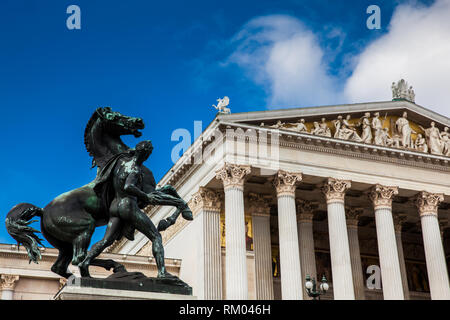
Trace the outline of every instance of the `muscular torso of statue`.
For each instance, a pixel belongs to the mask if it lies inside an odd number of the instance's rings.
[[[132,212],[139,210],[138,205],[138,199],[146,201],[148,197],[142,190],[142,185],[143,175],[140,167],[134,158],[129,160],[122,160],[120,167],[118,165],[119,171],[114,178],[113,183],[115,193],[115,197],[110,206],[110,215],[113,217],[118,217],[124,220],[128,220],[132,219]]]

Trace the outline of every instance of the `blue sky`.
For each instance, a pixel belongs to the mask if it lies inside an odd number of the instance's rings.
[[[323,1],[168,1],[2,0],[0,4],[0,106],[2,113],[1,133],[3,150],[0,164],[3,169],[3,186],[0,195],[0,216],[3,220],[10,208],[20,202],[28,202],[43,207],[59,194],[86,184],[95,177],[95,171],[90,169],[91,160],[84,148],[83,135],[85,125],[95,108],[102,106],[110,106],[126,115],[142,117],[147,124],[141,139],[152,139],[155,149],[147,163],[158,181],[172,165],[171,151],[177,142],[171,141],[171,133],[178,128],[185,128],[193,133],[194,121],[203,121],[204,129],[216,115],[211,105],[220,97],[230,96],[232,112],[239,112],[316,104],[358,102],[358,98],[368,101],[390,99],[389,87],[393,77],[404,75],[401,70],[380,81],[379,90],[356,98],[357,84],[373,78],[365,65],[374,43],[387,46],[397,33],[407,32],[405,19],[423,12],[432,19],[442,10],[426,11],[435,5],[435,1]],[[81,30],[67,30],[66,25],[66,7],[76,3],[81,9]],[[381,30],[368,30],[366,9],[371,3],[381,7]],[[290,58],[296,72],[290,75],[281,73],[290,65],[278,65],[277,51],[288,48]],[[15,243],[0,224],[0,243]],[[311,91],[306,82],[317,88],[324,87],[317,96],[297,93]],[[299,88],[285,91],[283,82],[288,80]],[[125,142],[133,146],[138,140],[129,136]],[[409,77],[419,82],[420,77],[410,72]],[[296,55],[296,50],[310,54],[305,56]],[[435,97],[432,86],[429,97]],[[390,25],[394,16],[398,23]],[[442,65],[437,64],[436,70],[442,70]],[[98,239],[101,229],[93,239]]]

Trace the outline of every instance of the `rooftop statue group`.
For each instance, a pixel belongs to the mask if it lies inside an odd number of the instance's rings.
[[[404,99],[402,100],[407,100],[414,103],[415,101],[415,93],[412,86],[408,87],[408,83],[403,79],[397,82],[398,83],[393,82],[391,87],[392,91],[393,100],[399,100]]]
[[[124,237],[133,241],[135,231],[138,230],[152,241],[152,248],[158,270],[158,278],[170,279],[177,278],[167,272],[164,263],[164,250],[160,232],[173,225],[180,214],[187,220],[193,220],[193,215],[187,204],[170,185],[157,189],[153,174],[143,163],[151,155],[153,148],[151,141],[141,141],[133,148],[129,148],[120,138],[124,135],[133,135],[140,138],[144,123],[141,118],[129,117],[113,111],[108,107],[96,109],[86,126],[84,140],[87,151],[93,158],[93,167],[98,166],[95,180],[79,188],[60,195],[43,208],[27,203],[21,203],[12,208],[5,219],[7,231],[17,242],[26,248],[30,261],[38,262],[41,257],[39,246],[42,240],[36,235],[39,231],[29,226],[35,216],[41,219],[40,228],[43,235],[52,246],[59,250],[58,257],[50,270],[65,278],[72,276],[67,269],[70,263],[79,267],[81,277],[90,277],[89,265],[99,266],[114,272],[126,272],[124,266],[112,260],[105,260],[97,258],[100,253],[114,242]],[[142,209],[148,205],[164,205],[177,207],[175,211],[169,218],[161,220],[157,228]],[[96,243],[88,250],[94,230],[101,225],[107,225],[103,239]]]
[[[315,121],[311,130],[308,129],[303,118],[294,123],[283,123],[280,119],[273,125],[267,126],[271,128],[291,130],[296,132],[328,137],[383,146],[408,149],[438,155],[450,156],[450,135],[449,128],[446,126],[442,132],[437,128],[434,122],[431,122],[430,128],[425,128],[419,125],[425,134],[419,133],[412,129],[408,120],[406,111],[395,121],[391,118],[390,126],[392,133],[390,135],[389,128],[384,126],[387,116],[386,114],[382,119],[379,112],[375,112],[371,118],[370,113],[365,113],[356,123],[350,122],[352,116],[348,115],[344,118],[340,115],[335,120],[331,121],[334,128],[334,135],[325,118],[322,118],[320,122]],[[417,134],[416,140],[412,138],[412,134]],[[265,124],[261,122],[260,126],[266,126]]]

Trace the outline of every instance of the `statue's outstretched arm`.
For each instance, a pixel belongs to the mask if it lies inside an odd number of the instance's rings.
[[[137,172],[134,171],[129,174],[127,178],[123,189],[128,195],[137,197],[140,200],[146,202],[149,200],[148,195],[139,188],[136,186],[138,182],[139,176]]]

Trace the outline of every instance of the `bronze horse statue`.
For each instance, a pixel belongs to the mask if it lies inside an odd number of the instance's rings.
[[[23,244],[27,250],[30,261],[37,263],[41,256],[39,246],[42,240],[36,235],[39,231],[29,226],[34,217],[41,217],[40,227],[43,235],[51,245],[59,250],[59,255],[50,270],[61,276],[67,278],[72,275],[67,269],[70,263],[80,267],[80,273],[82,277],[89,277],[88,265],[100,266],[108,270],[112,268],[114,272],[126,271],[122,265],[112,260],[94,259],[86,259],[88,255],[88,248],[93,234],[96,227],[108,224],[110,217],[107,195],[98,190],[94,189],[99,179],[99,174],[114,156],[132,154],[132,150],[119,138],[123,135],[141,136],[140,130],[145,128],[142,118],[129,117],[113,111],[108,107],[96,109],[86,126],[84,140],[87,151],[93,158],[93,167],[98,166],[97,175],[95,180],[77,189],[62,194],[56,198],[43,208],[27,203],[18,204],[9,211],[5,220],[7,231],[19,244]],[[158,189],[152,172],[142,164],[141,168],[142,176],[141,188],[144,193],[151,195],[147,200],[138,199],[138,205],[141,210],[148,205],[171,205],[178,208],[170,218],[161,220],[152,241],[157,244],[153,248],[162,248],[161,236],[159,232],[174,224],[180,213],[187,220],[193,220],[192,213],[185,202],[177,193],[174,188],[168,185]],[[107,241],[102,243],[102,247],[106,247],[112,244],[114,240],[119,240],[124,236],[130,240],[134,240],[134,229],[122,228],[112,237],[105,237]],[[164,258],[158,266],[158,276],[165,276]],[[144,234],[148,234],[147,230],[141,230]]]

